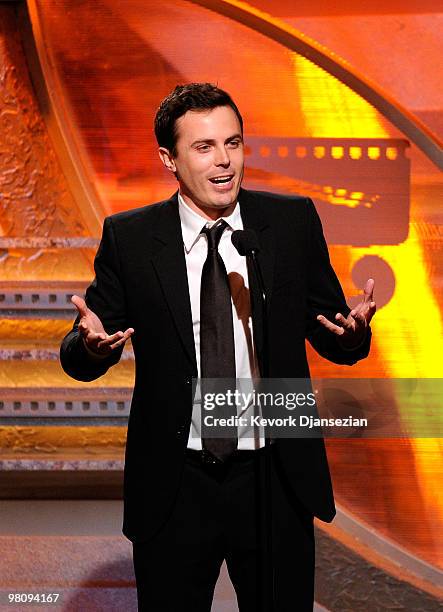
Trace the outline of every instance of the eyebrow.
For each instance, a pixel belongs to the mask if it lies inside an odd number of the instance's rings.
[[[214,144],[216,140],[212,139],[201,139],[194,141],[191,145],[191,147],[193,147],[200,144]],[[233,140],[238,139],[242,140],[243,142],[243,138],[240,132],[229,137],[225,140],[225,144],[228,143]]]

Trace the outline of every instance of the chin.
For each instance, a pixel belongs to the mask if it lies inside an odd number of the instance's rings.
[[[231,201],[229,202],[216,204],[214,208],[219,209],[225,209],[235,205],[236,202],[235,201]]]
[[[234,193],[234,194],[225,195],[222,199],[218,200],[215,205],[219,208],[222,207],[228,207],[235,204],[237,201],[238,197],[238,193]]]

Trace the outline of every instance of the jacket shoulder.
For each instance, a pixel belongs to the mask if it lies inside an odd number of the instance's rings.
[[[161,210],[170,204],[171,200],[166,200],[142,206],[132,209],[116,213],[109,216],[104,220],[110,222],[115,226],[123,226],[134,222],[138,222],[141,219],[148,219],[152,221],[156,218]]]
[[[251,190],[242,189],[242,195],[248,198],[257,199],[264,202],[268,201],[273,203],[277,202],[281,203],[285,203],[304,202],[310,198],[303,196],[295,194],[291,194],[291,195],[265,191]]]
[[[304,208],[313,206],[311,199],[309,197],[293,194],[290,195],[264,191],[242,190],[242,198],[247,201],[260,206],[267,210],[272,209],[272,207],[276,207],[280,211],[285,208],[294,210],[294,207]]]
[[[254,209],[260,212],[262,216],[274,222],[289,223],[306,223],[311,218],[316,216],[315,207],[312,201],[309,197],[298,195],[288,195],[262,191],[258,191],[242,190],[242,201],[246,203],[249,209]]]

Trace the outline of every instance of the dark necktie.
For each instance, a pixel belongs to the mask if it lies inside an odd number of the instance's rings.
[[[230,287],[227,272],[223,261],[218,251],[218,246],[222,235],[228,224],[222,220],[209,228],[203,228],[202,233],[206,234],[208,241],[208,254],[202,270],[200,308],[200,346],[202,390],[202,401],[205,393],[221,393],[225,394],[228,389],[234,390],[236,374],[233,324]],[[202,421],[202,442],[203,448],[222,461],[228,458],[237,448],[237,426],[223,427],[223,437],[218,438],[211,436],[211,428],[205,426]],[[202,404],[202,419],[209,414],[221,418],[237,415],[236,406],[228,406],[208,412]],[[218,382],[212,379],[224,379]]]

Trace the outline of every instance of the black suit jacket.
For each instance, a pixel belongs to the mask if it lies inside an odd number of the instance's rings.
[[[127,436],[124,489],[125,510],[123,532],[132,541],[142,541],[150,538],[166,520],[173,506],[180,482],[192,414],[192,379],[197,373],[187,275],[176,193],[170,200],[114,215],[105,219],[102,239],[95,260],[95,279],[86,292],[86,303],[101,319],[108,334],[132,326],[135,331],[132,337],[136,367],[136,376]],[[239,195],[240,209],[244,227],[256,230],[261,246],[259,257],[268,294],[269,348],[270,377],[303,378],[309,376],[305,345],[305,337],[321,355],[337,363],[350,365],[369,354],[370,332],[364,345],[354,351],[345,351],[339,345],[335,336],[323,328],[316,320],[318,313],[333,318],[338,311],[349,313],[339,282],[331,266],[319,218],[311,201],[303,197],[289,197],[268,193],[241,190]],[[288,480],[301,503],[321,520],[331,521],[335,513],[331,483],[323,441],[319,439],[279,439],[276,443],[279,458]],[[65,371],[76,380],[91,381],[102,375],[120,359],[121,350],[99,362],[92,360],[85,350],[77,329],[78,317],[72,330],[62,342],[61,362]],[[260,362],[262,347],[262,330],[257,287],[250,276],[254,335]]]

